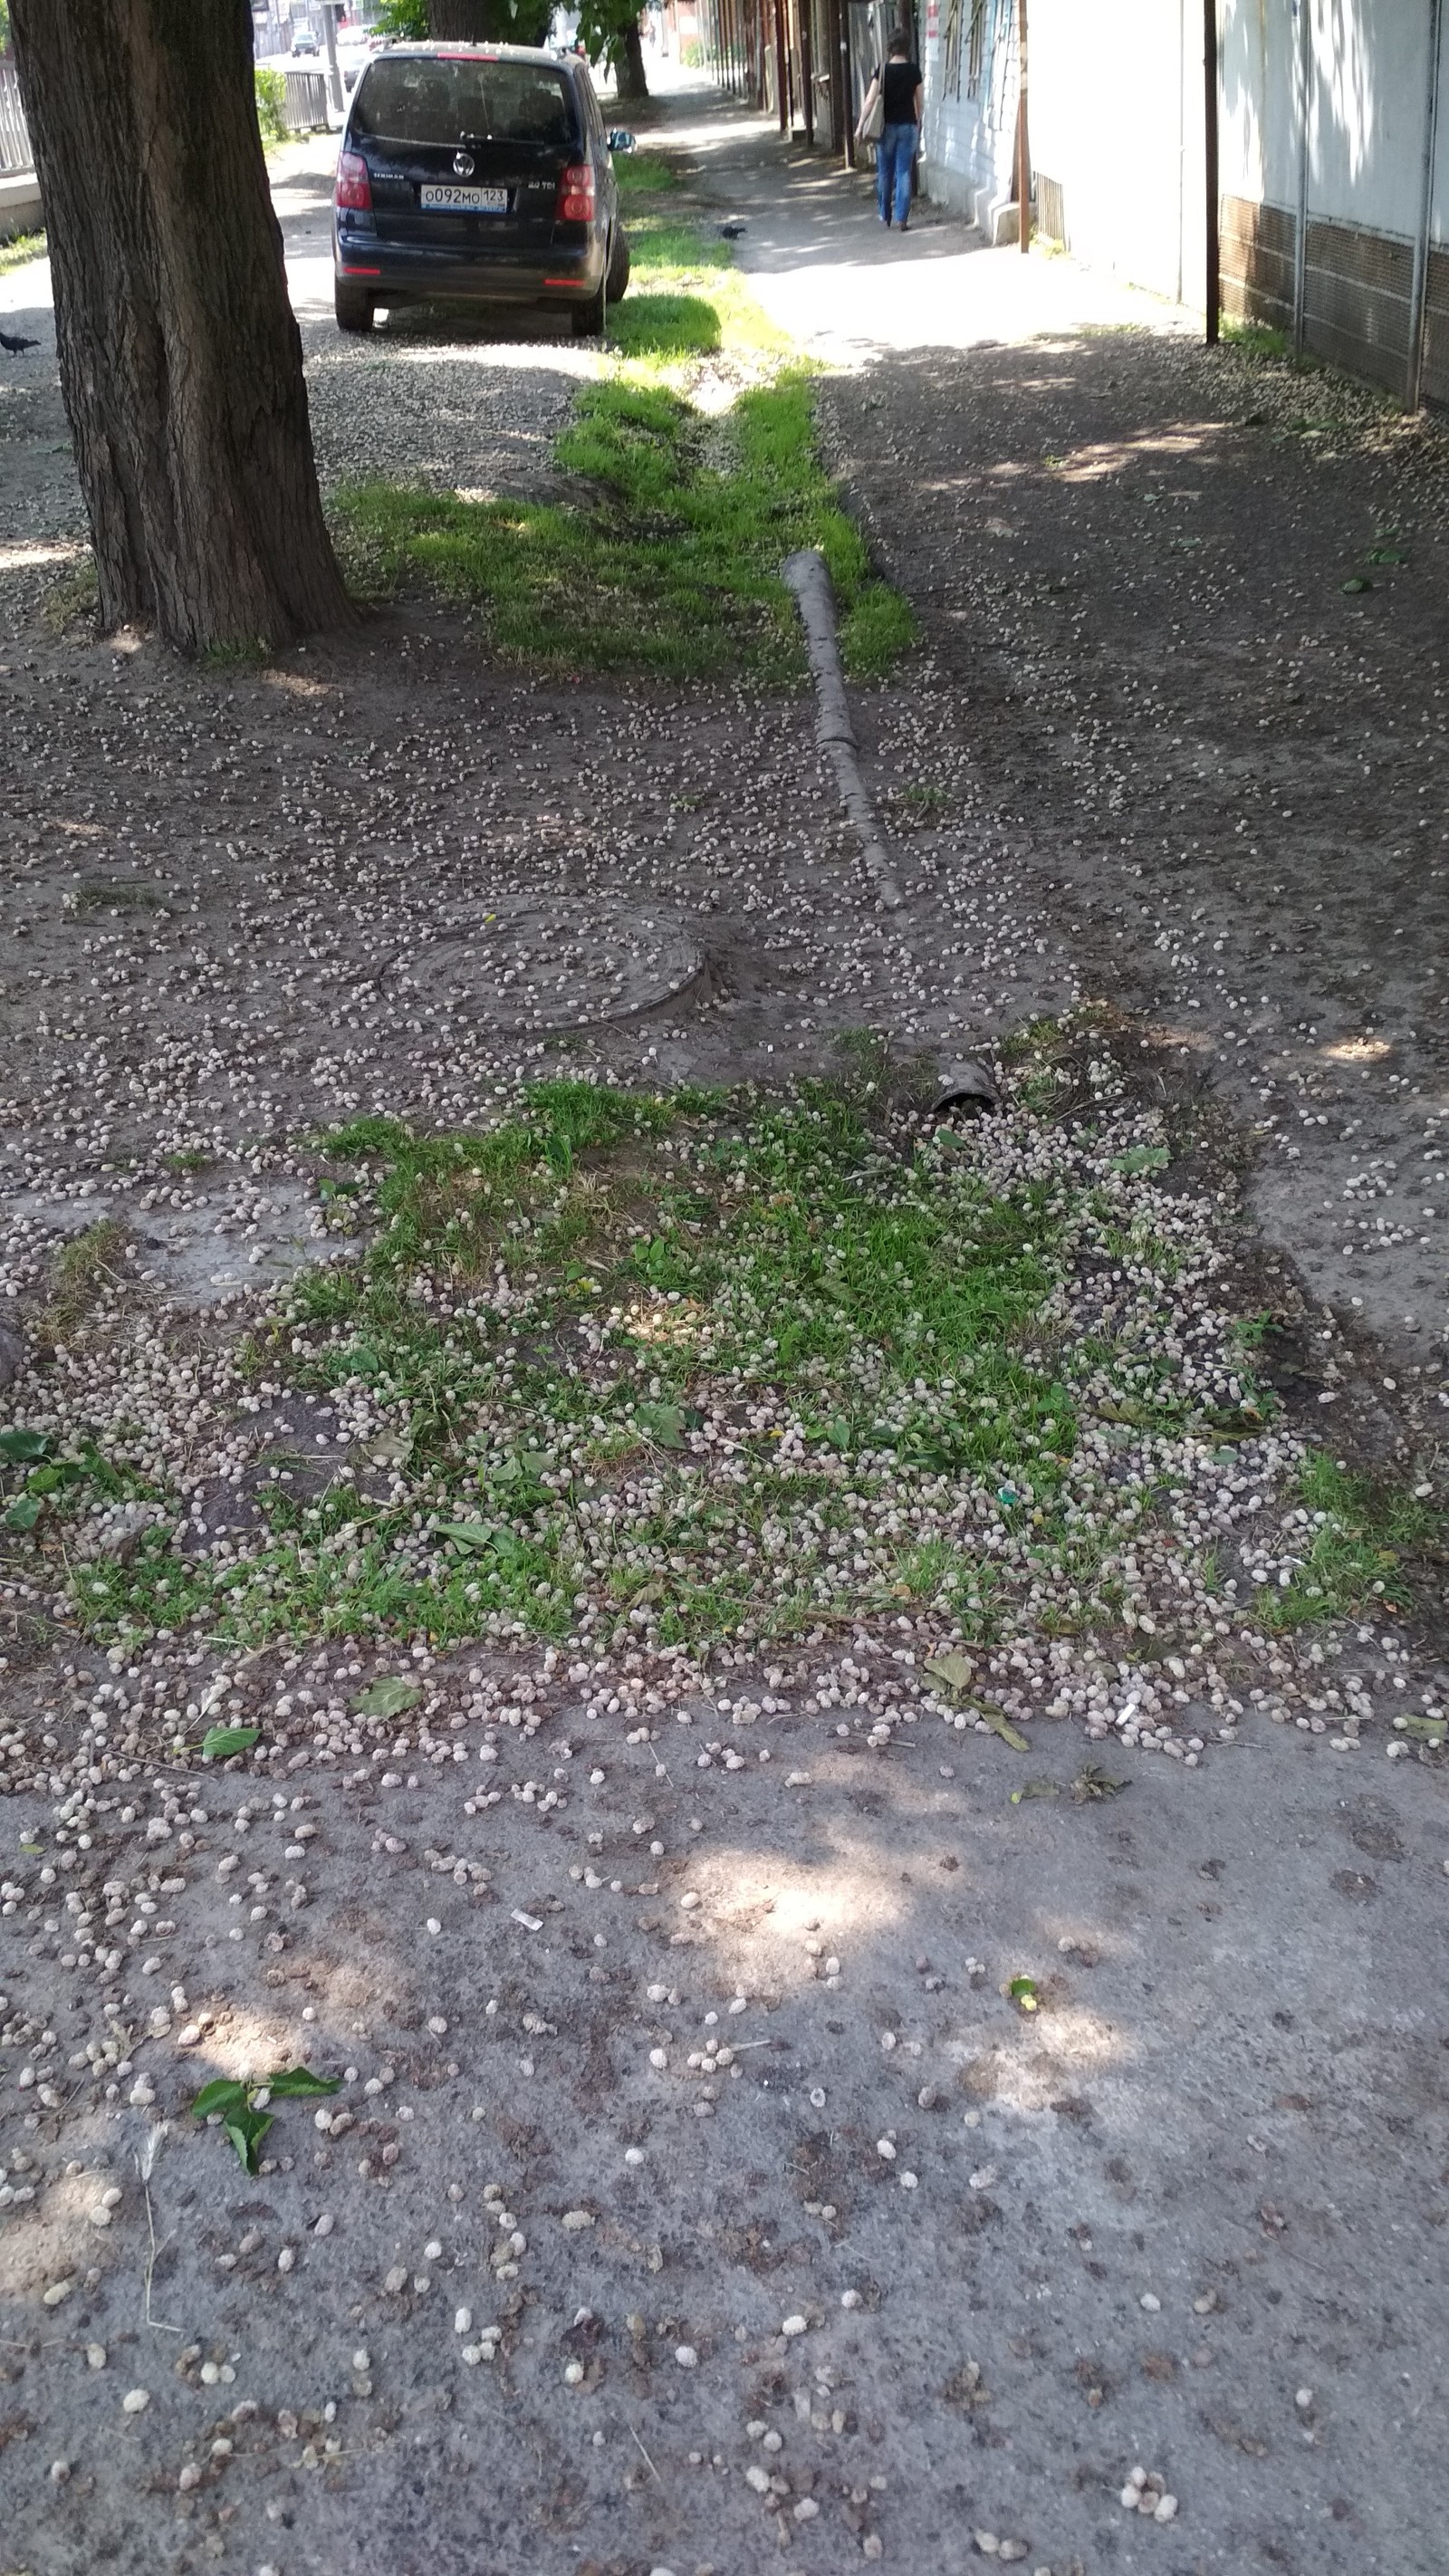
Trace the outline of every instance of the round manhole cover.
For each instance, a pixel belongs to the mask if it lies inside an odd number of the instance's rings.
[[[516,897],[447,908],[438,917],[437,935],[398,962],[398,981],[435,1005],[467,1009],[499,1028],[514,1032],[555,1030],[631,1016],[679,996],[703,971],[703,954],[675,915],[645,902],[615,897],[572,903],[556,899]]]

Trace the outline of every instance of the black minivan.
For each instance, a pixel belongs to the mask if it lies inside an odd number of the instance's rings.
[[[579,334],[602,330],[606,304],[622,297],[629,277],[629,248],[620,217],[610,147],[632,139],[607,135],[586,63],[535,49],[437,44],[389,47],[372,58],[356,87],[341,140],[334,194],[335,311],[339,328],[354,333],[371,329],[375,308],[433,299],[569,308]]]

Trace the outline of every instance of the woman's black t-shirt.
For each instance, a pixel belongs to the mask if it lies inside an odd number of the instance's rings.
[[[891,60],[886,63],[882,77],[884,120],[886,124],[911,124],[915,122],[915,96],[922,83],[921,69],[913,62]]]

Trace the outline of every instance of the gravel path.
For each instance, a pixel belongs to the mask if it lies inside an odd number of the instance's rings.
[[[1167,334],[968,356],[897,349],[830,386],[832,435],[929,632],[906,679],[856,702],[909,904],[876,911],[801,703],[500,674],[441,612],[387,614],[356,637],[225,676],[54,638],[35,615],[77,526],[47,345],[5,379],[0,870],[6,936],[0,1281],[28,1343],[6,1419],[129,1425],[209,1547],[257,1426],[232,1358],[301,1265],[349,1251],[311,1139],[354,1112],[476,1123],[540,1070],[727,1082],[829,1068],[841,1029],[884,1027],[901,1058],[995,1050],[1027,1018],[1106,996],[1093,1078],[1128,1249],[1074,1277],[1068,1341],[1135,1315],[1151,1359],[1221,1358],[1235,1317],[1274,1312],[1262,1369],[1284,1409],[1263,1438],[1152,1451],[1129,1419],[1099,1419],[1086,1453],[1095,1492],[1144,1511],[1138,1624],[1057,1639],[1043,1616],[1001,1636],[980,1674],[1029,1754],[952,1706],[924,1669],[950,1623],[903,1607],[793,1645],[691,1656],[650,1643],[306,1639],[242,1655],[193,1630],[105,1652],[71,1624],[80,1571],[18,1549],[0,1587],[4,1880],[0,2446],[16,2567],[428,2576],[833,2576],[860,2561],[955,2576],[992,2558],[1040,2571],[1436,2576],[1442,2561],[1445,1778],[1391,1719],[1443,1706],[1449,1672],[1432,1618],[1270,1633],[1250,1599],[1310,1545],[1288,1488],[1306,1445],[1432,1473],[1441,1368],[1417,1237],[1350,1266],[1326,1311],[1308,1202],[1349,1142],[1390,1161],[1433,1108],[1426,868],[1398,981],[1373,980],[1393,1054],[1348,1060],[1302,925],[1321,899],[1337,958],[1354,926],[1318,800],[1343,786],[1341,847],[1373,825],[1385,906],[1408,884],[1346,764],[1358,673],[1339,630],[1269,731],[1316,724],[1270,886],[1238,864],[1266,784],[1240,656],[1281,561],[1192,588],[1202,535],[1245,527],[1262,441],[1304,563],[1354,495],[1395,474],[1360,422],[1330,468],[1285,429],[1202,429],[1191,503],[1158,481],[1070,483],[1040,452],[1152,455],[1162,422],[1252,406]],[[417,471],[472,488],[540,488],[579,354],[549,335],[488,344],[415,324],[343,352],[319,308],[320,173],[305,152],[279,171],[325,473]],[[1331,608],[1431,664],[1435,459],[1418,445],[1413,562]],[[277,2099],[255,2177],[187,2109],[199,2084],[306,2063],[341,2082],[324,2101]],[[1294,1091],[1295,1193],[1257,1181],[1269,1239],[1246,1222],[1240,1054]],[[662,136],[758,218],[762,145],[704,100],[661,111]],[[62,1243],[104,1213],[111,1273],[88,1320],[43,1328]],[[330,1477],[351,1436],[340,1413],[280,1381],[268,1424]],[[1012,1074],[1003,1116],[962,1148],[1010,1161],[1066,1152]],[[1169,680],[1180,659],[1224,762],[1168,763]],[[1232,868],[1280,954],[1233,971]],[[219,1720],[259,1725],[262,1741],[224,1766],[175,1751]],[[1179,1243],[1181,1289],[1130,1249],[1137,1222]],[[1412,1288],[1420,1329],[1391,1360],[1356,1316],[1401,1321]],[[1421,746],[1381,783],[1396,817],[1419,804]],[[0,280],[10,310],[43,312],[42,278]],[[135,1528],[100,1511],[85,1543],[124,1550]],[[1364,1126],[1320,1128],[1342,1081]],[[570,946],[586,1010],[558,1008]]]

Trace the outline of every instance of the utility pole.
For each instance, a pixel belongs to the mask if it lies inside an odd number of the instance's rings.
[[[343,111],[344,99],[336,45],[336,11],[335,0],[322,0],[321,12],[327,71],[329,102],[340,121]]]
[[[1220,253],[1219,98],[1219,41],[1217,0],[1204,0],[1204,73],[1206,229],[1206,345],[1213,346],[1218,342],[1221,294]]]

